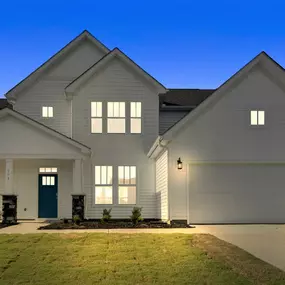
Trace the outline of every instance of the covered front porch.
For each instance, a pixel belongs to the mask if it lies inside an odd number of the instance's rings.
[[[0,131],[1,135],[0,142],[0,204],[2,208],[2,197],[13,196],[17,196],[17,219],[47,219],[72,218],[72,195],[84,195],[83,190],[83,160],[89,159],[90,153],[90,149],[80,143],[38,123],[10,109],[5,109],[0,111]]]
[[[82,189],[82,173],[81,168],[82,160],[77,160],[41,159],[2,159],[0,162],[0,205],[2,205],[2,195],[17,195],[17,219],[36,219],[43,218],[45,219],[72,218],[72,194],[83,194]]]

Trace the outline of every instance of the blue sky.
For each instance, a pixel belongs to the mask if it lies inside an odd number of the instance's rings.
[[[254,0],[224,1],[158,0],[126,1],[122,0],[118,1],[109,0],[105,1],[63,1],[59,0],[39,1],[1,1],[0,6],[0,97],[85,29],[89,30],[97,38],[110,48],[117,46],[164,85],[170,88],[216,88],[240,68],[260,52],[264,50],[282,65],[285,66],[285,28],[284,11],[285,5],[280,1],[258,1]]]

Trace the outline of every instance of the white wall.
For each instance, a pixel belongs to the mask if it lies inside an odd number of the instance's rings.
[[[113,59],[108,65],[92,78],[89,81],[74,97],[73,102],[73,132],[74,138],[82,142],[92,148],[92,158],[90,163],[86,162],[84,166],[84,186],[87,197],[87,217],[92,218],[101,218],[102,210],[107,206],[94,204],[94,165],[110,165],[117,168],[120,165],[136,165],[138,173],[137,182],[138,193],[137,200],[137,205],[143,207],[143,216],[146,218],[155,218],[157,214],[156,208],[155,185],[155,163],[147,158],[146,154],[149,148],[156,138],[158,134],[158,95],[147,87],[146,83],[141,81],[141,79],[134,76],[132,71],[128,70],[118,59]],[[91,134],[90,119],[91,108],[90,110],[91,101],[102,101],[106,103],[108,101],[121,101],[125,102],[138,101],[142,101],[143,134]],[[112,216],[118,218],[126,218],[130,217],[132,206],[115,205],[112,205]]]
[[[228,91],[217,103],[184,127],[169,146],[169,183],[171,207],[171,217],[174,219],[186,219],[186,188],[187,182],[186,165],[194,161],[202,162],[209,161],[274,161],[285,162],[285,156],[284,148],[285,140],[285,114],[284,110],[285,100],[285,92],[257,66],[233,89]],[[250,126],[250,109],[259,110],[265,110],[265,120],[266,122],[264,127],[254,127]],[[178,171],[176,167],[176,161],[180,156],[184,163],[184,167],[182,171]],[[191,166],[188,171],[191,173]]]
[[[168,152],[164,151],[156,161],[156,187],[157,203],[158,217],[162,220],[166,220],[166,222],[169,218],[169,214],[168,207],[169,207],[168,200]]]
[[[18,219],[33,219],[38,218],[38,183],[39,167],[58,167],[58,218],[72,218],[72,199],[71,195],[72,189],[72,161],[54,160],[14,160],[14,191],[18,196],[17,215]]]
[[[71,102],[66,100],[64,93],[64,88],[73,80],[102,57],[104,55],[92,44],[86,40],[70,52],[61,60],[55,65],[51,67],[29,88],[20,93],[14,106],[14,109],[36,120],[69,136],[71,136]],[[52,106],[54,109],[54,118],[42,118],[42,106]]]
[[[58,139],[53,137],[42,130],[39,129],[10,115],[6,115],[5,117],[0,118],[0,128],[1,138],[0,151],[0,155],[6,156],[13,155],[52,155],[56,157],[62,155],[69,157],[73,157],[80,154],[80,150]]]

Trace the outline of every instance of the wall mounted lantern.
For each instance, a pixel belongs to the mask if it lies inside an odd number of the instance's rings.
[[[183,168],[183,164],[180,157],[179,158],[177,161],[177,166],[178,170],[181,170]]]

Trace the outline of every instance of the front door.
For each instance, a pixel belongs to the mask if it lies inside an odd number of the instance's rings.
[[[58,186],[58,178],[56,174],[39,174],[39,212],[38,214],[39,218],[57,218],[58,212],[57,214],[58,208],[57,198]]]

